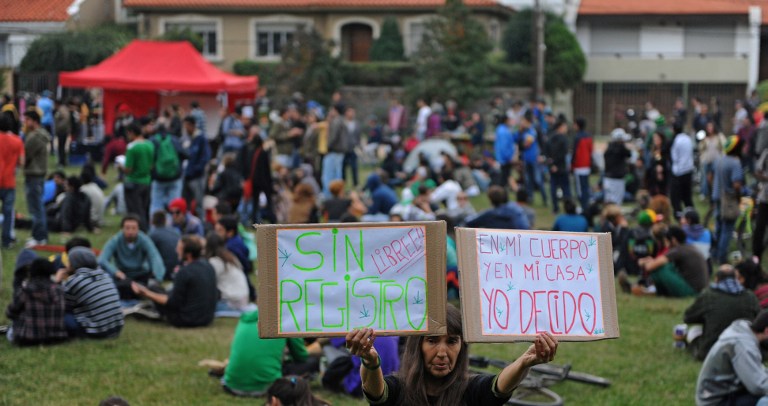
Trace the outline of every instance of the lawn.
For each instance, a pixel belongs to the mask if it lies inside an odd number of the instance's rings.
[[[225,394],[216,380],[207,376],[205,369],[197,366],[198,361],[206,358],[225,359],[237,320],[218,319],[208,328],[182,330],[128,317],[122,336],[115,340],[99,341],[74,341],[59,345],[28,348],[17,348],[0,338],[0,405],[92,405],[112,394],[121,395],[135,405],[185,405],[257,403],[261,400],[238,399]],[[569,405],[675,405],[692,404],[696,378],[700,365],[684,352],[673,347],[672,327],[680,321],[684,310],[692,301],[634,297],[619,293],[617,300],[621,333],[621,339],[587,343],[561,343],[556,362],[573,364],[573,369],[603,376],[614,382],[607,390],[567,381],[554,387]],[[29,234],[27,230],[18,230],[16,248],[2,251],[2,275],[0,287],[0,307],[4,310],[10,300],[13,265],[21,246]],[[479,344],[470,346],[472,353],[511,361],[526,348],[526,344]],[[108,224],[99,235],[88,235],[97,248],[118,230],[119,217],[108,216]],[[355,399],[331,395],[314,384],[317,394],[337,405],[355,405],[364,403]],[[544,228],[551,226],[553,218],[549,211],[537,208],[537,227]],[[23,180],[19,179],[16,206],[19,212],[27,214],[23,193]],[[68,237],[52,234],[49,243],[63,243]],[[480,197],[473,200],[477,208],[487,207],[487,199]],[[0,324],[8,324],[4,312],[0,317]],[[67,173],[77,173],[77,168],[68,168]]]

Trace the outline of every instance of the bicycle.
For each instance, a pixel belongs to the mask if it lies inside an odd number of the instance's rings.
[[[508,405],[527,406],[563,406],[563,400],[560,395],[548,388],[552,385],[567,379],[578,382],[597,386],[605,388],[611,386],[611,381],[605,378],[585,373],[572,371],[570,364],[561,365],[551,364],[540,364],[531,368],[528,374],[519,385],[507,403]],[[476,356],[470,355],[469,362],[471,367],[481,368],[485,369],[491,366],[502,369],[508,365],[507,361],[491,359],[483,356]],[[473,372],[482,373],[482,371],[473,370]]]

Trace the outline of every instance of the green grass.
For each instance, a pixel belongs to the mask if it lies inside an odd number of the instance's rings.
[[[225,359],[237,320],[218,319],[208,328],[184,330],[172,328],[165,325],[128,318],[120,339],[101,341],[74,341],[58,345],[27,348],[12,347],[5,339],[0,339],[0,405],[92,405],[112,394],[121,395],[135,405],[155,405],[260,404],[261,400],[237,399],[224,393],[217,381],[207,376],[205,369],[197,366],[198,361],[206,358]],[[684,352],[672,347],[672,326],[679,323],[690,300],[633,297],[619,293],[617,300],[621,339],[584,343],[561,343],[556,362],[573,364],[573,369],[602,376],[612,380],[613,385],[606,389],[568,382],[553,387],[569,405],[692,405],[696,378],[700,365]],[[4,310],[10,300],[13,265],[23,242],[30,233],[19,229],[17,249],[3,250],[0,306]],[[471,346],[472,353],[511,361],[526,349],[526,344],[477,344]],[[107,224],[99,235],[88,235],[97,248],[117,231],[119,218],[108,215]],[[337,405],[357,405],[363,402],[351,398],[332,395],[315,386],[316,393]],[[552,226],[553,216],[547,209],[537,209],[537,225],[541,228]],[[17,194],[17,211],[27,213],[23,192],[23,179],[19,178]],[[472,200],[478,209],[487,207],[487,199],[480,197]],[[50,243],[62,243],[68,238],[51,233]],[[9,323],[2,313],[0,324]]]

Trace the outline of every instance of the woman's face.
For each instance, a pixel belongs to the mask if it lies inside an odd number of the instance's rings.
[[[436,378],[441,378],[447,376],[454,368],[462,346],[462,341],[460,336],[456,335],[445,335],[441,336],[430,336],[423,339],[421,347],[425,371]]]

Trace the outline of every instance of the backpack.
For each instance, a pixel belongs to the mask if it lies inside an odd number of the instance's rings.
[[[645,257],[654,256],[656,252],[656,244],[649,230],[645,229],[642,227],[638,227],[630,230],[627,240],[627,251],[628,257],[625,266],[628,274],[640,274],[640,269],[638,264],[638,260]]]
[[[156,146],[155,153],[155,175],[158,180],[172,180],[177,178],[180,174],[180,159],[171,135],[165,134],[156,136],[154,141]]]

